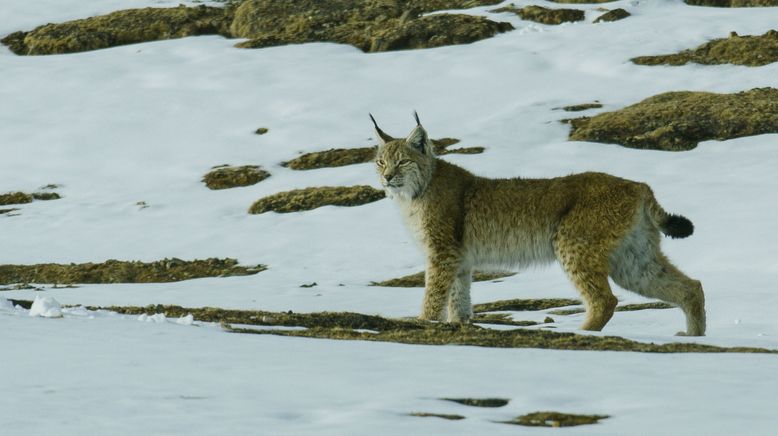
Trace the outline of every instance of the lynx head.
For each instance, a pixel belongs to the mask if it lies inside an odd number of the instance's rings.
[[[416,198],[422,194],[428,185],[434,169],[436,159],[434,155],[432,143],[426,131],[420,124],[418,115],[414,113],[417,125],[405,139],[395,139],[381,130],[371,114],[370,117],[374,124],[379,143],[375,161],[380,180],[390,198],[396,197],[406,199]]]

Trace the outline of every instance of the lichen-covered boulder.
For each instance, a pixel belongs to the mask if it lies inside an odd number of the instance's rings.
[[[235,11],[235,17],[230,27],[231,32],[235,37],[250,38],[237,46],[243,48],[257,48],[307,42],[332,42],[352,45],[366,52],[435,47],[445,45],[470,43],[514,28],[508,23],[500,23],[476,16],[452,14],[433,15],[421,17],[422,13],[443,9],[450,9],[498,3],[495,1],[411,1],[405,0],[387,1],[333,0],[326,2],[311,0],[284,2],[273,0],[249,0],[242,3]]]
[[[673,54],[636,57],[632,59],[633,63],[641,65],[683,65],[690,62],[701,64],[731,64],[751,66],[761,66],[778,61],[778,31],[771,30],[762,35],[751,36],[747,35],[741,36],[733,31],[728,38],[715,39],[692,50],[686,50]]]
[[[123,10],[105,15],[71,21],[58,24],[46,24],[28,32],[16,32],[1,40],[18,55],[38,55],[72,53],[142,42],[208,34],[226,34],[231,17],[229,9],[204,6],[190,7],[181,6],[172,8],[148,8]]]
[[[694,149],[700,141],[715,139],[720,140],[769,133],[778,133],[778,88],[757,88],[733,94],[721,94],[706,92],[670,92],[657,95],[617,111],[603,113],[592,117],[586,117],[569,120],[572,126],[568,139],[573,140],[620,144],[632,148],[677,151]]]

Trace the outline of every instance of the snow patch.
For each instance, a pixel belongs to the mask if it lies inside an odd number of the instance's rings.
[[[194,318],[192,314],[188,314],[188,315],[178,318],[175,322],[176,324],[183,325],[191,326],[194,322]]]
[[[165,314],[161,313],[156,313],[158,314],[151,315],[143,314],[139,315],[137,319],[142,322],[165,323],[167,320]]]
[[[14,310],[14,306],[12,302],[2,297],[0,297],[0,310]]]

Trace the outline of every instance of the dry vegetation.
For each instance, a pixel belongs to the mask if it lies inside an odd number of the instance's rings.
[[[227,35],[232,12],[228,9],[201,5],[196,7],[156,8],[130,9],[90,18],[76,20],[58,24],[46,24],[28,32],[16,32],[1,40],[15,53],[21,55],[38,55],[72,53],[149,41],[178,38],[197,35],[214,34]]]
[[[209,189],[216,190],[247,186],[253,185],[269,177],[271,174],[257,166],[250,165],[248,166],[240,166],[236,167],[230,166],[223,166],[215,167],[208,173],[204,176],[202,180]]]
[[[13,33],[0,40],[18,55],[35,55],[72,53],[136,43],[198,35],[216,34],[234,38],[249,38],[237,47],[254,48],[311,42],[332,42],[350,44],[366,52],[435,47],[446,45],[471,43],[513,29],[509,23],[495,22],[482,17],[459,14],[441,14],[426,16],[421,14],[435,11],[496,4],[499,0],[398,0],[391,2],[376,0],[331,0],[327,2],[311,0],[280,1],[276,0],[247,0],[228,2],[225,8],[207,6],[167,8],[149,8],[122,10],[105,15],[40,26],[32,30]]]
[[[544,24],[552,25],[556,25],[568,22],[582,21],[585,17],[584,11],[576,9],[552,9],[539,6],[531,5],[519,8],[512,4],[509,6],[493,10],[492,12],[510,12],[516,14],[524,20],[528,20]]]
[[[5,194],[0,194],[0,206],[31,203],[34,200],[41,200],[43,201],[61,199],[60,195],[54,192],[38,192],[30,194],[19,192],[10,192]]]
[[[611,22],[621,20],[630,16],[631,14],[625,10],[621,8],[617,8],[604,13],[594,20],[594,23],[607,22]]]
[[[731,64],[751,66],[761,66],[778,61],[778,31],[771,30],[762,35],[751,36],[747,35],[741,36],[733,31],[728,38],[715,39],[692,50],[687,50],[674,54],[635,57],[631,60],[636,64],[643,65],[683,65],[690,62],[709,65],[722,64]]]
[[[620,144],[631,148],[673,151],[691,150],[701,141],[716,139],[721,140],[768,133],[778,133],[778,88],[757,88],[733,94],[721,94],[705,92],[670,92],[657,95],[617,111],[604,113],[591,117],[586,117],[569,120],[572,126],[569,136],[570,140]]]
[[[281,163],[282,165],[294,170],[305,170],[334,167],[338,167],[356,164],[371,162],[375,157],[376,147],[348,148],[335,148],[319,152],[307,153],[289,161]],[[469,147],[452,149],[448,148],[452,145],[457,144],[460,140],[453,138],[432,139],[432,141],[436,155],[455,154],[478,154],[484,151],[484,147]]]
[[[328,205],[343,206],[356,206],[376,201],[385,198],[384,190],[379,190],[366,185],[358,185],[347,187],[314,187],[282,192],[265,197],[255,202],[249,209],[249,214],[261,214],[269,211],[284,213],[309,210]]]
[[[236,259],[218,259],[214,258],[188,261],[173,258],[148,263],[133,261],[108,260],[101,263],[67,264],[5,265],[0,265],[0,284],[31,283],[66,284],[127,283],[156,283],[171,282],[206,277],[240,276],[256,274],[266,269],[265,265],[247,266],[239,266]]]
[[[510,421],[504,421],[504,423],[528,426],[557,427],[566,427],[591,424],[596,424],[600,420],[608,418],[608,415],[581,415],[547,411],[541,412],[535,412],[520,416]]]

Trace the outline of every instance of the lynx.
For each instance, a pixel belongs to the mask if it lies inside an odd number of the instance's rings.
[[[375,164],[387,196],[396,202],[409,229],[425,250],[427,262],[421,319],[466,324],[471,318],[470,286],[472,269],[514,268],[558,261],[582,297],[586,308],[586,317],[581,329],[600,331],[612,317],[617,301],[609,285],[608,276],[621,287],[647,297],[656,298],[680,307],[686,315],[686,330],[678,335],[703,336],[706,328],[703,290],[700,282],[689,278],[673,265],[660,250],[660,231],[669,237],[682,238],[692,235],[693,225],[686,217],[666,213],[658,203],[648,185],[602,173],[590,172],[548,179],[492,179],[476,176],[464,169],[436,157],[428,134],[415,114],[417,125],[406,139],[396,139],[383,132],[370,114],[379,142]]]

